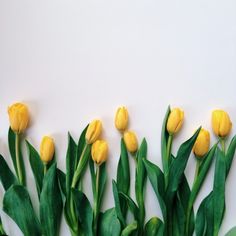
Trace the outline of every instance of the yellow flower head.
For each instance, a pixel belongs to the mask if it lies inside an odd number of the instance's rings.
[[[133,131],[125,131],[124,136],[124,140],[127,150],[131,153],[135,153],[137,151],[138,147],[138,143],[136,135]]]
[[[212,124],[213,130],[216,135],[220,137],[224,137],[228,135],[230,132],[232,127],[232,123],[228,114],[228,113],[222,110],[214,110],[212,113]]]
[[[184,112],[179,108],[176,108],[172,109],[169,115],[167,122],[167,130],[170,135],[176,134],[180,129],[182,127],[184,116]]]
[[[93,161],[97,164],[99,165],[106,161],[108,156],[108,145],[106,141],[102,140],[99,140],[95,141],[92,145],[91,153]]]
[[[127,129],[128,123],[128,112],[126,108],[127,107],[121,106],[123,107],[119,107],[117,110],[115,118],[115,126],[118,130],[123,132],[124,131]]]
[[[194,154],[198,157],[202,157],[209,151],[210,141],[210,134],[207,130],[203,129],[201,129],[195,142],[193,149]]]
[[[16,133],[23,133],[27,127],[29,122],[29,112],[27,106],[21,103],[16,103],[8,107],[8,112],[11,129]]]
[[[88,144],[92,144],[93,143],[98,139],[101,134],[102,128],[102,124],[100,120],[95,120],[90,123],[86,132],[85,139],[86,137],[86,141]]]
[[[40,147],[40,156],[41,160],[45,163],[49,163],[53,158],[55,150],[54,141],[51,137],[47,136],[44,136],[41,142]]]

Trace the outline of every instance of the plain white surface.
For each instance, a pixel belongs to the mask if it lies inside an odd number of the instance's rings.
[[[127,105],[130,115],[130,128],[136,131],[140,140],[145,136],[148,142],[148,159],[160,165],[160,136],[162,121],[168,104],[182,107],[185,111],[185,120],[183,128],[174,141],[174,154],[181,142],[187,139],[200,124],[211,131],[210,118],[212,109],[222,108],[228,111],[235,126],[236,123],[235,96],[236,60],[236,2],[232,0],[226,1],[205,0],[195,1],[163,1],[153,0],[137,1],[133,0],[75,1],[7,1],[0,1],[0,151],[11,165],[7,145],[7,137],[8,123],[7,106],[16,101],[22,101],[28,104],[31,115],[31,125],[27,132],[27,137],[37,149],[41,138],[44,134],[51,134],[56,141],[58,166],[65,171],[65,157],[67,142],[67,131],[71,132],[74,138],[78,139],[81,130],[92,118],[101,118],[104,126],[103,137],[109,141],[110,153],[107,168],[109,178],[103,206],[104,210],[114,205],[111,189],[111,179],[115,177],[119,151],[120,136],[113,124],[115,109],[120,105]],[[235,187],[236,173],[236,161],[234,161],[231,172],[227,180],[226,195],[227,210],[220,235],[224,235],[232,226],[236,225],[236,191]],[[146,198],[147,219],[155,215],[160,216],[160,210],[153,191],[148,182]],[[26,155],[25,156],[29,189],[37,211],[38,207],[33,178]],[[195,204],[196,208],[202,199],[212,188],[213,167]],[[16,225],[2,212],[2,216],[5,228],[10,235],[21,235]],[[189,181],[192,182],[195,165],[195,160],[191,157],[186,171]],[[91,200],[90,176],[86,174],[86,192]],[[63,219],[60,235],[69,235],[69,231]],[[0,197],[2,202],[3,190],[1,186]],[[216,139],[212,134],[212,145]],[[134,169],[132,169],[132,179],[134,175]]]

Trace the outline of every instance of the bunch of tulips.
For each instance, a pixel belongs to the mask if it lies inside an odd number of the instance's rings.
[[[236,135],[228,143],[227,138],[232,128],[232,124],[229,116],[224,110],[213,110],[212,115],[212,128],[218,139],[214,145],[210,146],[210,133],[205,129],[199,127],[190,138],[180,145],[176,154],[173,154],[172,149],[176,134],[180,132],[184,119],[184,112],[179,108],[168,108],[163,121],[161,137],[161,147],[162,169],[147,159],[147,142],[145,138],[139,143],[135,132],[129,130],[129,117],[128,110],[124,107],[119,107],[115,115],[115,126],[121,135],[120,150],[116,179],[112,180],[112,187],[114,202],[114,207],[102,212],[103,196],[107,183],[106,163],[108,156],[108,143],[102,139],[102,121],[94,120],[85,127],[80,136],[79,140],[75,140],[69,132],[66,159],[66,172],[57,168],[54,139],[49,136],[44,136],[41,141],[39,153],[24,136],[30,120],[29,110],[26,105],[21,103],[15,103],[8,108],[10,126],[8,136],[9,151],[12,161],[14,171],[9,166],[2,155],[0,155],[0,179],[5,192],[3,199],[3,211],[14,221],[25,236],[58,236],[63,213],[72,236],[192,236],[218,236],[223,221],[226,208],[225,196],[226,180],[232,164],[236,147]],[[29,189],[27,185],[25,165],[26,157],[23,157],[21,149],[22,145],[26,145],[28,152],[28,158],[34,178],[38,196],[39,212],[33,207]],[[153,204],[159,203],[161,215],[146,219],[145,199],[146,181],[150,182],[157,199]],[[195,201],[212,164],[214,163],[214,180],[208,195],[203,199],[198,209],[194,211]],[[196,159],[196,164],[194,180],[191,186],[185,175],[185,170],[192,151]],[[91,179],[91,191],[93,195],[93,202],[89,201],[83,189],[85,171],[90,171]],[[132,162],[135,166],[134,199],[130,193],[130,166]],[[2,222],[0,217],[0,235],[7,235]],[[236,227],[228,232],[227,236],[236,235]]]

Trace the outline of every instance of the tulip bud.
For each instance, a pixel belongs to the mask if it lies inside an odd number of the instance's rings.
[[[16,103],[7,108],[9,109],[8,110],[9,118],[11,129],[16,133],[23,133],[27,127],[29,122],[29,114],[27,106],[21,103]]]
[[[122,106],[124,107],[119,107],[117,110],[115,118],[115,126],[118,130],[123,132],[124,131],[127,129],[128,123],[128,112],[126,108],[126,107]]]
[[[228,114],[228,113],[222,110],[214,110],[212,113],[212,124],[213,130],[216,135],[220,137],[224,137],[228,135],[230,132],[232,127],[232,123]]]
[[[180,109],[179,108],[175,108],[173,109],[172,109],[169,115],[167,122],[167,130],[170,135],[176,134],[180,129],[183,123],[184,116],[184,112]]]
[[[95,120],[90,123],[86,132],[86,135],[85,136],[87,144],[91,144],[95,142],[99,137],[101,133],[102,129],[102,124],[100,120]]]
[[[135,133],[131,131],[126,131],[124,134],[124,140],[127,150],[131,153],[135,153],[137,151],[138,147],[138,143],[137,138]]]
[[[41,142],[40,149],[40,156],[41,160],[45,163],[49,163],[53,158],[55,149],[54,145],[54,141],[51,137],[47,136],[44,136]]]
[[[108,152],[108,145],[106,141],[102,140],[98,140],[96,141],[92,144],[92,146],[91,153],[93,161],[97,164],[99,165],[101,164],[107,160]]]
[[[201,129],[195,142],[193,149],[194,154],[198,157],[202,157],[208,152],[210,144],[210,134],[207,130],[203,129]]]

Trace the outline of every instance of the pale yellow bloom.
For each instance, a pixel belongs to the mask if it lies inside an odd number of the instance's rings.
[[[99,165],[106,161],[108,156],[108,145],[106,141],[102,140],[99,140],[95,141],[92,145],[91,153],[93,161],[97,164]]]
[[[128,112],[126,108],[127,107],[121,106],[123,107],[119,107],[117,110],[115,118],[115,126],[118,130],[123,132],[124,131],[127,129],[128,123]]]
[[[184,112],[179,108],[176,108],[172,109],[169,115],[167,122],[167,130],[170,135],[176,134],[180,129],[182,127],[184,116]]]
[[[101,134],[102,128],[102,124],[100,120],[95,120],[90,123],[86,132],[85,139],[86,137],[86,141],[88,144],[92,144],[93,143],[98,139]]]
[[[47,136],[44,136],[41,142],[40,149],[40,156],[41,160],[45,163],[49,163],[53,158],[55,150],[54,141],[51,137]]]
[[[202,157],[209,151],[210,143],[210,133],[206,130],[202,128],[199,133],[195,143],[193,149],[194,154],[198,157]]]
[[[228,135],[230,132],[232,127],[232,123],[228,114],[228,113],[222,110],[214,110],[212,113],[212,124],[213,130],[216,135],[220,137],[224,137]]]
[[[133,131],[125,131],[124,134],[124,140],[127,150],[131,153],[135,153],[137,151],[138,147],[138,143],[136,135]]]
[[[27,106],[21,103],[16,103],[8,107],[9,120],[11,128],[15,133],[23,133],[27,127],[29,122],[29,112]]]

